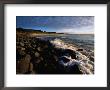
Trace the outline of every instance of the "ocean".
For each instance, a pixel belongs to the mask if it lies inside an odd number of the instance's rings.
[[[56,39],[56,38],[61,40],[65,42],[66,43],[76,45],[78,47],[83,48],[88,51],[92,50],[93,52],[94,50],[94,35],[92,34],[65,34],[61,35],[49,35],[51,36],[48,35],[42,36],[43,39],[48,40],[52,40]]]

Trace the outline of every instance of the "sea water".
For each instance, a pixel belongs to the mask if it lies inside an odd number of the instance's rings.
[[[47,35],[43,36],[42,35],[43,39],[47,40],[51,40],[49,41],[56,39],[56,38],[61,40],[65,42],[65,43],[72,44],[73,44],[81,48],[83,48],[87,50],[94,50],[94,35],[92,34],[63,34],[61,35],[49,35],[51,36]]]

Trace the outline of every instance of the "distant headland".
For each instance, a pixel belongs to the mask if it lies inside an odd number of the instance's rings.
[[[16,28],[16,31],[19,32],[25,32],[29,33],[27,32],[31,33],[44,34],[67,34],[65,33],[61,33],[53,32],[49,32],[41,30],[29,29],[20,28]]]

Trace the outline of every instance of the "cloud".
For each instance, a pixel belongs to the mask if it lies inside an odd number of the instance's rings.
[[[72,28],[86,26],[93,25],[94,23],[94,16],[17,16],[17,25],[22,24],[20,25],[37,26],[41,27],[44,26],[50,28],[54,28],[58,29],[59,27],[59,29],[64,28]]]
[[[94,32],[94,28],[91,26],[87,26],[85,27],[77,28],[65,29],[58,30],[55,32],[62,33],[63,32],[64,33],[77,34],[93,34]]]

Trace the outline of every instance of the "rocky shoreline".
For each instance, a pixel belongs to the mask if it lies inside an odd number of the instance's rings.
[[[88,57],[87,54],[83,54],[85,51],[81,48],[77,48],[73,45],[69,45],[58,39],[56,39],[52,41],[47,40],[43,40],[39,38],[28,35],[17,34],[16,37],[16,74],[94,74],[94,57]]]

